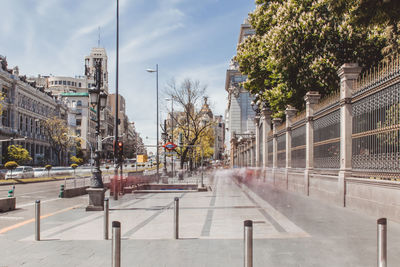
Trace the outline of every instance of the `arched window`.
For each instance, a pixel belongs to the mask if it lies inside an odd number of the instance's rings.
[[[77,101],[77,106],[80,107],[82,106],[82,101],[80,100]]]

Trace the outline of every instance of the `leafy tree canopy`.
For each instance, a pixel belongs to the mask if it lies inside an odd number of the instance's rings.
[[[16,162],[20,165],[22,165],[32,160],[32,159],[30,156],[28,151],[20,145],[10,145],[8,148],[8,158],[11,160]]]
[[[257,9],[249,15],[249,21],[256,33],[245,40],[239,47],[235,59],[239,64],[239,70],[248,77],[243,86],[253,94],[259,93],[261,98],[269,104],[275,116],[281,116],[285,106],[289,104],[299,109],[304,107],[303,97],[307,91],[319,91],[323,96],[339,89],[339,79],[336,72],[343,63],[356,62],[365,67],[372,65],[383,58],[382,50],[387,43],[383,28],[378,25],[367,27],[355,22],[354,13],[360,5],[361,1],[311,0],[257,0]]]

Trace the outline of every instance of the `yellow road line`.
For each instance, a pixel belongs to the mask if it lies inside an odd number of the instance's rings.
[[[27,224],[31,223],[35,221],[35,218],[31,218],[31,219],[21,222],[11,226],[0,229],[0,234],[2,234],[14,229],[18,228]],[[41,219],[43,219],[54,215],[68,211],[81,206],[82,205],[74,205],[76,206],[69,207],[55,212],[40,216]]]

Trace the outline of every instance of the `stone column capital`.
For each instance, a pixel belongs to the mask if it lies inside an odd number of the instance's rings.
[[[304,100],[306,101],[306,104],[317,104],[321,96],[319,93],[320,92],[314,91],[311,91],[307,92],[305,98],[304,96]]]
[[[362,69],[363,68],[359,67],[358,63],[346,63],[342,65],[337,72],[338,75],[341,80],[352,80],[357,79]]]
[[[272,122],[274,126],[278,126],[282,123],[282,119],[280,118],[274,118],[273,117]]]
[[[297,109],[290,105],[288,105],[285,110],[285,114],[287,118],[290,118],[296,115]]]
[[[355,63],[344,63],[339,69],[337,73],[340,79],[340,98],[341,100],[351,98],[352,96],[352,92],[355,82],[357,79],[360,73],[362,68],[357,65],[359,64]]]
[[[265,107],[263,109],[262,107],[261,113],[264,119],[270,118],[270,117],[272,114],[272,112],[269,108]]]

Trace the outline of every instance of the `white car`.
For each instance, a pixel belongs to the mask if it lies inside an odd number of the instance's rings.
[[[5,179],[12,179],[17,178],[15,179],[24,178],[33,178],[34,176],[34,171],[32,167],[28,166],[20,166],[18,167],[11,171],[12,170],[7,171],[6,176],[5,174]]]

